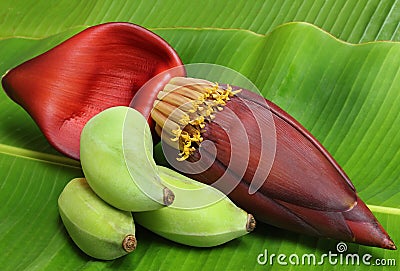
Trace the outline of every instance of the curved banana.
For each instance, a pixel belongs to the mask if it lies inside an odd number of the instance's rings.
[[[227,242],[231,240],[247,234],[255,228],[255,222],[254,217],[236,206],[221,192],[216,189],[193,180],[165,167],[158,166],[160,175],[165,184],[176,194],[176,199],[172,205],[158,210],[136,213],[133,214],[135,221],[153,232],[173,241],[184,244],[199,247],[207,247],[216,246]]]
[[[60,195],[58,200],[59,212],[63,222],[69,234],[78,247],[87,254],[95,258],[106,260],[114,259],[130,253],[136,248],[135,227],[131,213],[119,210],[109,205],[97,196],[89,186],[84,178],[77,178],[70,181],[66,186]]]
[[[80,155],[82,168],[88,183],[98,196],[118,209],[129,211],[145,211],[158,209],[173,202],[174,196],[172,192],[161,183],[155,163],[152,156],[153,148],[151,133],[145,118],[137,111],[129,107],[120,106],[110,108],[98,114],[87,123],[82,131],[80,145]]]

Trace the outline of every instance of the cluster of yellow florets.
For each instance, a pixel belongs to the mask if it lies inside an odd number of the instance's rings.
[[[213,83],[205,80],[185,77],[176,77],[171,79],[169,83],[158,94],[152,110],[151,115],[157,124],[155,128],[156,132],[160,135],[166,133],[161,137],[170,145],[180,150],[178,160],[182,161],[186,159],[193,153],[203,140],[202,134],[207,123],[213,121],[215,117],[215,112],[222,111],[224,107],[230,99],[230,98],[242,90],[237,90],[233,91],[229,85],[225,88],[220,87],[217,83]]]
[[[233,91],[229,84],[226,89],[220,88],[217,82],[214,86],[205,88],[202,96],[197,99],[192,101],[193,106],[192,109],[188,110],[189,115],[186,115],[179,121],[183,128],[181,129],[172,130],[172,134],[176,136],[170,139],[173,141],[179,140],[180,146],[180,151],[178,161],[182,161],[188,158],[196,149],[193,145],[194,142],[198,147],[203,140],[201,134],[206,123],[212,121],[215,117],[214,113],[216,109],[221,112],[229,99],[241,90]]]

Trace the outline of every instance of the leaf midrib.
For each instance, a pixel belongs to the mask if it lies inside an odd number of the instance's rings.
[[[31,150],[12,146],[3,144],[0,143],[0,154],[5,154],[7,155],[35,161],[43,162],[76,169],[81,169],[80,162],[67,157],[41,152]]]
[[[369,205],[367,204],[368,207],[372,212],[377,213],[387,214],[394,215],[400,215],[400,208],[389,207],[383,206],[373,205]]]
[[[69,158],[57,155],[40,152],[35,151],[16,147],[3,144],[0,144],[0,154],[4,154],[25,159],[47,163],[56,165],[66,167],[77,169],[81,169],[80,162]],[[371,205],[367,205],[370,210],[375,213],[379,213],[393,215],[400,215],[400,208],[389,207],[385,206]]]

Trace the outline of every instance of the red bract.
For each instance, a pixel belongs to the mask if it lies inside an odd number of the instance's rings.
[[[164,150],[169,162],[177,169],[197,180],[212,185],[226,193],[238,205],[255,216],[257,220],[279,227],[302,233],[390,249],[396,248],[393,242],[368,208],[358,196],[352,183],[340,167],[323,147],[310,133],[288,114],[271,102],[266,100],[261,96],[244,89],[240,90],[234,87],[223,86],[202,80],[190,78],[173,78],[159,94],[152,115],[157,124],[156,129],[165,143]]]
[[[10,70],[3,78],[2,85],[9,97],[19,104],[28,112],[38,125],[50,143],[59,151],[72,158],[79,159],[79,140],[82,128],[90,118],[107,108],[120,105],[128,106],[136,92],[144,83],[157,74],[170,68],[182,65],[180,58],[173,49],[162,39],[153,33],[139,26],[127,23],[108,23],[88,28],[52,49]],[[159,79],[161,86],[163,81],[167,82],[171,77],[167,72],[164,77]],[[181,75],[185,74],[183,67],[180,71]]]

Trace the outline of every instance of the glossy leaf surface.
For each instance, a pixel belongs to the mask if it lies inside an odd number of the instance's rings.
[[[306,24],[291,24],[282,26],[265,36],[242,30],[219,29],[157,28],[152,29],[175,48],[185,63],[210,62],[228,66],[246,75],[259,87],[263,94],[287,111],[311,131],[332,154],[350,177],[361,197],[369,206],[396,243],[400,243],[400,187],[398,166],[400,162],[400,98],[398,88],[400,84],[400,44],[391,42],[356,45],[339,42],[326,33]],[[82,176],[79,164],[63,157],[50,147],[30,117],[0,91],[0,234],[0,266],[5,270],[146,270],[228,270],[252,269],[261,270],[280,268],[279,264],[260,266],[256,257],[267,248],[269,253],[301,254],[314,253],[317,258],[330,251],[336,254],[336,241],[318,239],[281,230],[259,224],[255,232],[223,246],[211,249],[199,249],[178,245],[154,235],[139,227],[137,231],[138,247],[133,254],[113,262],[98,262],[82,254],[68,238],[59,218],[56,201],[61,190],[70,179]],[[152,4],[121,5],[108,2],[101,3],[88,2],[72,5],[75,9],[64,19],[60,19],[68,10],[66,1],[49,6],[41,2],[33,9],[31,4],[23,8],[15,6],[4,19],[8,27],[1,28],[0,55],[0,74],[26,60],[43,52],[83,29],[83,27],[71,28],[77,25],[90,25],[108,20],[128,20],[151,27],[195,26],[228,27],[249,29],[264,34],[285,21],[302,20],[313,22],[343,39],[353,42],[400,38],[396,24],[399,5],[396,1],[365,1],[355,4],[344,1],[295,1],[296,5],[267,3],[250,6],[244,4],[203,9],[195,20],[184,14],[181,19],[165,15],[171,11],[157,14],[158,5],[170,5],[172,10],[184,9],[171,3],[157,4],[153,10]],[[326,261],[323,266],[287,266],[287,270],[355,270],[384,270],[376,266],[331,265]],[[348,253],[371,254],[373,258],[400,259],[398,251],[390,251],[348,244]],[[53,14],[59,14],[58,25],[46,17],[41,25],[38,14],[50,9]],[[236,15],[216,17],[215,12],[236,10]],[[33,18],[30,25],[18,16],[17,10],[22,10],[22,15]],[[2,12],[14,6],[10,3],[3,6]],[[239,10],[254,15],[240,16]],[[260,9],[266,16],[255,16]],[[11,36],[27,36],[36,38],[20,38]]]

